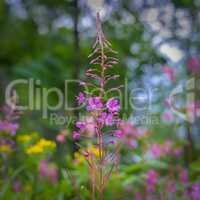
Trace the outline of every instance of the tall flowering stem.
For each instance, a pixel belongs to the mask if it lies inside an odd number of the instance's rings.
[[[82,152],[86,159],[89,167],[92,190],[92,199],[96,199],[103,200],[103,193],[106,185],[117,163],[118,159],[118,154],[119,148],[118,139],[122,136],[122,132],[119,129],[121,121],[119,117],[120,106],[118,99],[112,97],[108,97],[106,88],[109,81],[117,79],[120,76],[116,75],[110,75],[108,70],[118,63],[118,59],[113,55],[118,54],[112,48],[111,44],[106,38],[103,32],[99,13],[97,13],[97,19],[96,23],[97,29],[97,34],[95,42],[93,46],[92,52],[89,56],[90,62],[91,67],[86,71],[86,76],[94,80],[89,83],[82,83],[85,85],[93,89],[89,89],[83,93],[81,92],[77,98],[79,104],[82,104],[86,106],[86,110],[93,119],[91,122],[84,121],[80,121],[75,124],[78,130],[73,132],[73,138],[78,141],[81,137],[85,137],[87,133],[87,126],[93,126],[94,130],[93,137],[94,137],[96,152],[87,149],[82,151]],[[112,153],[108,149],[109,146],[113,147]],[[120,87],[116,88],[108,88],[111,90],[121,88]]]

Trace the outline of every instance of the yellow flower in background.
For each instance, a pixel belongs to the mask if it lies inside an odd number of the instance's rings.
[[[19,135],[17,137],[17,141],[26,143],[27,142],[31,142],[29,141],[34,140],[38,138],[39,134],[37,132],[33,132],[29,134],[25,134]]]
[[[42,147],[43,148],[47,147],[50,148],[55,148],[56,146],[55,142],[48,140],[44,139],[40,139],[38,143],[37,144],[37,145]]]
[[[43,152],[43,148],[41,146],[35,145],[33,145],[29,147],[26,151],[27,154],[38,154]]]
[[[91,146],[87,148],[87,150],[89,153],[90,154],[96,157],[97,159],[99,156],[99,152],[98,148],[94,147],[95,146]]]
[[[75,158],[75,162],[76,164],[80,164],[84,163],[85,159],[85,156],[82,155],[81,152],[75,152],[74,156]]]
[[[89,146],[88,148],[87,146],[87,149],[82,152],[75,152],[74,157],[75,155],[75,161],[77,164],[81,164],[82,163],[86,160],[86,156],[84,156],[84,153],[83,152],[84,152],[88,153],[89,157],[88,155],[89,161],[93,155],[95,158],[99,158],[99,152],[98,148],[97,148],[93,146]]]
[[[56,146],[55,142],[48,140],[41,138],[43,139],[41,139],[35,144],[27,148],[26,151],[27,154],[37,154],[42,153],[47,149],[54,149]]]
[[[24,134],[26,135],[20,135],[17,137],[17,141],[22,142],[28,142],[32,139],[32,135]]]
[[[0,152],[3,153],[10,153],[11,151],[11,147],[7,144],[4,144],[0,145]]]
[[[32,191],[32,187],[29,183],[28,185],[25,185],[24,190],[27,192],[31,192]]]

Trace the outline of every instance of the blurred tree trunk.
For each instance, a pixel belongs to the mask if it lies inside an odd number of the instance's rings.
[[[80,76],[80,67],[81,63],[80,56],[81,52],[80,51],[80,43],[79,26],[78,28],[79,24],[79,12],[80,14],[79,2],[78,0],[74,0],[74,45],[75,61],[75,65],[73,77],[75,80],[79,80]],[[78,93],[79,89],[79,87],[76,83],[75,92]]]
[[[80,11],[79,4],[79,0],[74,0],[74,10],[73,14],[74,20],[74,52],[75,58],[74,62],[75,64],[73,78],[75,80],[79,80],[80,76],[80,72],[81,58],[80,60],[81,54],[80,43],[79,26],[79,15]],[[79,91],[79,86],[76,82],[74,90],[74,94],[77,95]],[[78,114],[79,114],[78,110],[74,110],[74,117],[77,118],[78,118]],[[74,142],[73,145],[73,151],[77,151],[77,146]],[[77,105],[77,103],[74,99],[73,106],[74,107],[78,106]]]
[[[187,167],[189,168],[190,164],[195,160],[199,158],[195,156],[194,133],[194,128],[196,125],[199,129],[199,126],[197,118],[197,107],[195,102],[198,101],[200,96],[199,95],[198,82],[199,78],[198,74],[193,75],[188,69],[187,71],[189,80],[190,78],[194,78],[195,80],[195,84],[193,90],[194,91],[192,91],[195,97],[194,102],[195,103],[194,108],[194,113],[195,119],[194,123],[186,123],[187,133],[186,137],[187,139],[187,143],[185,147],[185,159]],[[194,38],[196,33],[198,33],[199,29],[198,22],[198,10],[195,8],[191,8],[193,9],[189,9],[189,12],[191,17],[191,21],[193,29],[193,34],[192,32],[191,38]],[[191,52],[189,51],[195,44],[190,40],[188,40],[186,44],[187,46],[188,51],[187,53],[189,59],[191,56]]]

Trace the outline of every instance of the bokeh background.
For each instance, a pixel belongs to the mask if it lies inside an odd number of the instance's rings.
[[[171,174],[170,169],[177,165],[187,169],[191,180],[195,182],[199,179],[200,161],[199,155],[200,147],[200,128],[198,110],[200,106],[199,99],[200,53],[200,0],[107,0],[101,9],[101,13],[104,31],[107,37],[117,51],[120,62],[113,72],[120,74],[119,84],[127,84],[127,93],[130,99],[132,90],[140,88],[134,95],[134,106],[142,108],[138,110],[123,102],[122,111],[128,120],[139,131],[148,135],[141,143],[137,143],[138,149],[122,149],[122,155],[121,174],[116,174],[114,180],[110,185],[105,199],[134,199],[135,192],[144,191],[145,172],[153,167],[164,174],[162,178]],[[83,0],[0,0],[0,100],[2,107],[5,103],[5,91],[8,84],[12,81],[18,79],[29,79],[40,80],[41,84],[36,88],[59,88],[64,94],[65,88],[64,81],[69,79],[86,80],[84,73],[88,66],[88,58],[96,33],[95,16],[96,2]],[[25,110],[18,121],[20,125],[14,140],[20,147],[8,156],[2,151],[1,167],[5,172],[0,181],[0,199],[81,199],[75,194],[79,193],[88,198],[86,169],[82,165],[74,164],[74,155],[75,147],[70,135],[73,130],[73,117],[78,117],[78,112],[66,110],[63,107],[55,112],[61,116],[66,116],[67,120],[63,123],[51,123],[50,118],[43,119],[41,110]],[[150,164],[151,159],[146,152],[151,144],[157,143],[162,144],[170,140],[177,147],[182,148],[181,159],[169,158],[164,161],[156,161]],[[176,106],[182,114],[195,113],[195,118],[192,122],[184,119],[172,112],[168,103],[168,99],[173,89],[179,86],[184,86],[183,91],[176,100]],[[48,146],[53,149],[39,155],[27,155],[27,147],[42,138],[54,142]],[[49,164],[52,171],[52,181],[57,183],[52,186],[48,180],[43,182],[38,178],[41,165],[47,170]],[[191,79],[196,81],[192,91],[195,96],[193,103],[194,110],[186,103],[188,92],[184,85]],[[70,84],[67,99],[70,106],[75,106],[75,97],[82,88],[74,84]],[[16,89],[19,99],[19,103],[23,105],[28,103],[28,87],[19,85]],[[67,169],[71,169],[73,175],[77,177],[78,192],[69,180]],[[58,96],[52,94],[48,100],[51,105],[56,105]],[[36,95],[34,99],[35,104],[41,104]],[[147,105],[149,95],[151,98],[151,106]],[[138,188],[134,188],[135,183],[142,185]],[[177,195],[176,199],[190,199],[181,197]],[[4,170],[4,157],[7,163]],[[41,182],[40,187],[37,183],[39,179]],[[63,135],[64,139],[57,137]]]

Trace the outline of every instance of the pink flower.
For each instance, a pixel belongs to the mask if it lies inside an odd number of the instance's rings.
[[[173,116],[171,112],[164,112],[162,116],[163,121],[167,122],[171,122],[173,120]]]
[[[86,127],[86,123],[84,122],[76,122],[76,127],[79,128],[81,132],[84,132]]]
[[[117,130],[114,132],[114,136],[118,138],[122,138],[123,136],[123,132],[121,130]]]
[[[167,141],[166,141],[162,147],[162,149],[163,153],[168,154],[171,152],[173,143],[173,142],[169,140]]]
[[[112,114],[108,114],[106,118],[105,123],[107,126],[112,126],[113,124],[113,115]]]
[[[58,180],[58,171],[56,167],[54,166],[50,166],[48,167],[47,176],[52,184],[56,184]]]
[[[134,127],[129,123],[127,123],[123,121],[124,122],[121,122],[120,128],[122,129],[125,135],[130,135],[133,131]]]
[[[182,155],[183,153],[183,148],[179,147],[181,148],[176,148],[174,151],[174,156],[177,156],[178,157]]]
[[[200,63],[198,58],[194,56],[192,56],[189,60],[187,64],[188,68],[189,71],[193,73],[200,73]]]
[[[147,185],[147,191],[150,192],[150,193],[155,191],[155,187],[157,182],[158,175],[156,171],[154,170],[149,170],[147,173],[146,183]]]
[[[79,140],[80,138],[80,133],[79,133],[75,131],[73,133],[73,139],[75,140]]]
[[[167,192],[174,193],[176,192],[176,182],[174,181],[169,181],[167,185]]]
[[[41,162],[40,160],[39,167],[39,173],[41,177],[47,176],[48,166],[48,162],[46,160],[42,160]]]
[[[64,143],[65,141],[65,135],[61,134],[59,134],[56,138],[57,141],[61,143]]]
[[[159,144],[152,144],[151,148],[151,152],[155,158],[157,158],[161,156],[162,154],[162,150]]]
[[[169,140],[167,141],[163,144],[156,144],[156,143],[151,146],[151,153],[153,154],[154,158],[157,158],[164,155],[170,154],[172,151],[173,142]]]
[[[191,194],[193,198],[193,200],[200,200],[200,183],[194,183],[192,186],[192,193]]]
[[[100,97],[92,97],[88,99],[88,104],[87,109],[88,111],[95,110],[100,110],[103,106],[103,104]]]
[[[122,138],[121,136],[121,141],[123,142],[131,148],[136,148],[137,146],[137,140],[140,136],[141,135],[143,134],[141,133],[140,132],[139,134],[139,129],[136,130],[136,129],[131,123],[123,121],[122,120],[118,126],[119,130],[121,130],[121,134],[119,134],[123,136]],[[141,129],[140,131],[141,132]]]
[[[15,180],[12,186],[13,191],[16,193],[22,192],[22,183],[21,182],[17,180],[16,182]]]
[[[188,171],[186,170],[181,170],[181,172],[179,176],[179,179],[182,184],[187,184],[189,180],[188,177]]]
[[[148,194],[146,198],[144,199],[147,200],[161,200],[155,196],[156,195]]]
[[[137,141],[133,139],[132,139],[128,141],[128,145],[132,148],[136,148],[137,146]]]
[[[52,165],[49,164],[46,160],[42,160],[41,162],[40,160],[39,167],[39,171],[40,177],[47,177],[50,181],[51,183],[55,184],[57,182],[58,178],[58,172],[56,167]]]
[[[118,100],[114,98],[111,98],[111,100],[110,98],[106,104],[107,109],[108,107],[109,112],[118,112],[120,110],[120,106]]]
[[[166,99],[164,102],[165,106],[167,106],[169,109],[171,107],[171,103],[169,99]]]
[[[135,200],[142,200],[142,198],[141,194],[137,192],[135,195]]]
[[[78,104],[80,105],[85,102],[85,97],[84,93],[80,92],[79,95],[78,97],[77,95]]]
[[[166,65],[164,65],[162,69],[163,71],[168,77],[170,81],[175,81],[174,71],[175,70],[171,68]]]

